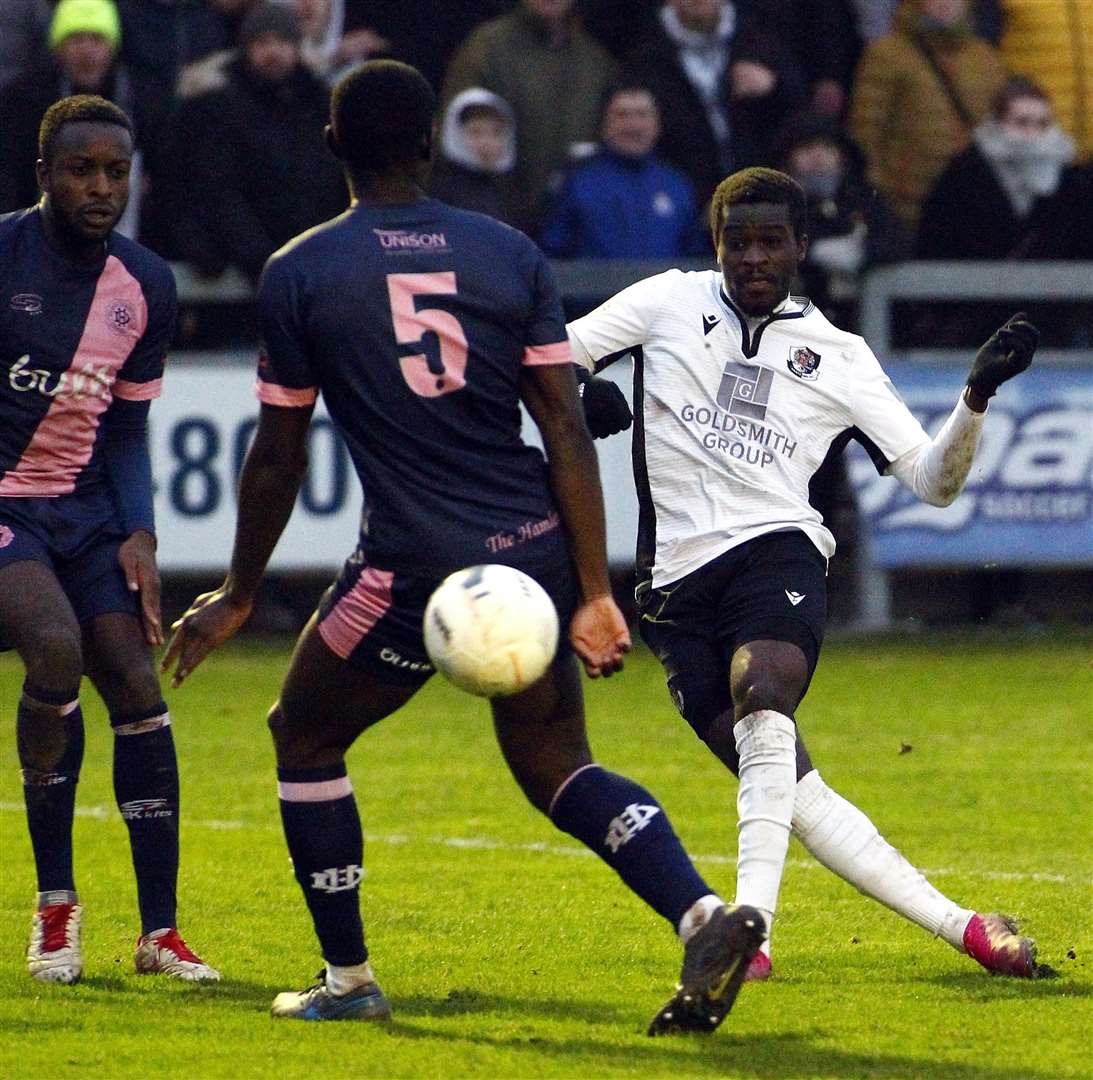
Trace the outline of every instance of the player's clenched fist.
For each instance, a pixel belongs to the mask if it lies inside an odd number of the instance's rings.
[[[572,645],[590,677],[609,676],[623,668],[623,655],[631,649],[631,638],[623,615],[610,595],[602,595],[588,600],[579,607],[571,620],[569,636]]]
[[[166,673],[177,662],[171,686],[177,688],[208,654],[234,635],[250,615],[252,603],[249,599],[242,601],[230,596],[225,587],[198,596],[181,618],[172,624],[173,635],[162,661],[161,670]]]
[[[633,416],[625,396],[616,384],[608,379],[589,375],[581,383],[580,390],[586,423],[593,438],[600,439],[628,429],[632,425]]]
[[[966,384],[973,393],[985,400],[993,396],[1001,384],[1028,369],[1039,341],[1039,331],[1028,319],[1024,312],[1013,315],[1002,327],[995,331],[977,353]]]

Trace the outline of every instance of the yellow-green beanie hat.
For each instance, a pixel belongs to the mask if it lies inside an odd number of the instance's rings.
[[[112,0],[61,0],[55,10],[49,30],[49,48],[54,50],[70,35],[78,33],[96,33],[102,35],[110,44],[115,51],[119,48],[121,39],[121,28],[117,9]]]

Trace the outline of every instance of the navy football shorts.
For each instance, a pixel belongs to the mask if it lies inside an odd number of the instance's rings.
[[[795,529],[760,536],[728,551],[687,576],[662,588],[651,588],[638,594],[641,636],[665,668],[669,692],[681,714],[701,737],[717,716],[733,708],[728,672],[734,651],[751,641],[765,639],[789,642],[801,648],[807,660],[810,681],[820,654],[826,619],[826,559],[805,534]]]
[[[0,569],[19,561],[36,561],[50,567],[56,575],[79,621],[83,623],[99,615],[118,612],[138,614],[136,596],[129,591],[118,561],[118,549],[126,537],[118,520],[112,492],[105,488],[90,492],[38,498],[0,497]]]
[[[443,578],[370,567],[358,548],[345,564],[334,583],[328,588],[319,604],[318,632],[326,645],[341,659],[388,682],[410,687],[421,687],[435,671],[425,650],[423,634],[424,611],[430,597]],[[559,615],[559,656],[568,649],[568,626],[578,602],[576,579],[568,561],[545,569],[517,566],[543,586],[554,603]]]

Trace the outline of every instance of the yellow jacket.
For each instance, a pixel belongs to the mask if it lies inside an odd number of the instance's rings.
[[[1000,46],[1003,57],[1010,70],[1034,80],[1049,96],[1060,124],[1075,138],[1080,158],[1087,160],[1093,157],[1093,0],[1004,0],[1005,30]]]
[[[910,231],[916,230],[921,205],[937,177],[952,158],[970,144],[971,130],[958,114],[935,71],[915,43],[919,20],[917,0],[905,0],[898,12],[893,32],[873,42],[862,56],[852,91],[849,121],[850,133],[866,157],[869,179]],[[999,54],[992,46],[968,32],[963,35],[926,30],[920,34],[953,82],[974,126],[988,113],[992,99],[1007,75]]]

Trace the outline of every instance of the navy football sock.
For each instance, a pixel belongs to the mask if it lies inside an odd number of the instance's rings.
[[[179,862],[179,782],[177,762],[167,706],[162,702],[144,713],[111,717],[114,739],[113,783],[117,804],[128,829],[137,887],[142,933],[177,925],[177,882]]]
[[[294,871],[310,910],[323,957],[328,963],[340,967],[362,964],[368,957],[360,911],[359,883],[363,875],[363,839],[359,815],[344,761],[328,767],[278,770],[281,816]]]
[[[39,893],[62,892],[75,893],[72,848],[72,833],[76,789],[84,751],[84,724],[78,698],[79,687],[59,695],[25,683],[17,712],[17,742],[23,782],[28,825],[36,866]]]
[[[677,837],[663,809],[652,794],[637,783],[592,764],[574,773],[555,796],[549,814],[556,826],[581,841],[617,872],[628,887],[676,928],[686,911],[700,898],[714,892],[699,875]]]

